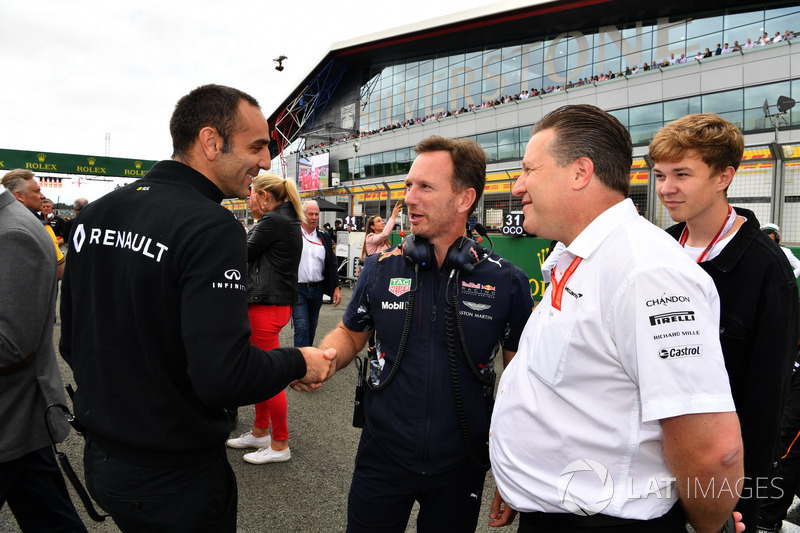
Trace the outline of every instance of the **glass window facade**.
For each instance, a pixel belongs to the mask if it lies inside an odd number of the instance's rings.
[[[765,101],[769,104],[771,113],[775,113],[777,97],[781,94],[800,101],[800,80],[787,81],[697,96],[614,110],[609,110],[630,132],[634,145],[644,145],[649,143],[657,131],[670,122],[688,114],[709,112],[718,114],[737,125],[745,134],[774,129],[771,119],[764,117],[763,106]],[[523,156],[532,125],[518,127],[464,137],[477,141],[486,152],[488,163],[520,160]],[[358,157],[361,173],[356,175],[355,179],[407,173],[416,154],[411,146],[401,149]],[[789,111],[784,117],[790,126],[800,125],[800,107]],[[349,170],[352,166],[352,159],[340,161],[340,174],[344,180],[353,180]]]
[[[662,61],[673,53],[678,57],[683,53],[689,58],[708,48],[713,52],[718,44],[753,41],[765,31],[771,36],[777,31],[800,28],[800,5],[739,12],[734,10],[697,15],[687,13],[684,18],[636,22],[623,27],[606,26],[585,32],[571,31],[555,35],[541,35],[528,41],[480,51],[462,52],[385,67],[374,84],[372,79],[363,89],[367,103],[360,116],[360,131],[371,131],[392,123],[398,123],[497,100],[531,89],[545,90],[549,87],[558,87],[603,73],[617,73],[631,67]],[[715,101],[703,102],[704,106],[720,108],[720,113],[731,116],[740,125],[756,118],[742,108],[740,102],[745,95],[724,94],[711,96]],[[646,137],[652,122],[636,117],[632,127],[640,138]]]

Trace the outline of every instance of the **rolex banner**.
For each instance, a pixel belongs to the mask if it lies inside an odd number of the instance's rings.
[[[78,174],[133,178],[142,177],[157,161],[82,155],[0,149],[0,171],[8,171],[19,168],[27,169],[36,172],[44,172],[66,174]]]

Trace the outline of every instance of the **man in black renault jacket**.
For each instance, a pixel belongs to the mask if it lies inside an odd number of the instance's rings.
[[[246,290],[246,241],[239,222],[219,203],[226,197],[246,198],[252,177],[270,166],[268,125],[255,99],[240,91],[215,84],[199,87],[178,102],[170,123],[174,151],[172,160],[159,162],[141,180],[108,194],[84,209],[71,234],[70,266],[64,276],[61,310],[62,321],[61,354],[72,368],[78,387],[74,401],[77,418],[87,431],[85,470],[89,491],[123,531],[236,531],[237,484],[223,445],[229,434],[225,406],[254,404],[274,396],[293,380],[312,382],[330,377],[335,369],[334,353],[308,348],[281,348],[265,352],[250,345]]]

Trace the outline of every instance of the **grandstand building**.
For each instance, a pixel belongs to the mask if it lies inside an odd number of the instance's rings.
[[[785,109],[800,93],[800,34],[800,6],[791,2],[754,3],[731,1],[652,3],[623,0],[579,0],[575,1],[504,2],[333,45],[269,119],[275,142],[272,155],[280,155],[274,166],[296,180],[306,196],[322,196],[346,208],[352,214],[387,214],[393,199],[403,197],[402,182],[414,158],[414,144],[431,135],[475,139],[488,154],[487,184],[477,220],[499,231],[512,231],[521,204],[509,191],[521,168],[521,160],[532,125],[549,111],[566,104],[589,103],[611,112],[629,129],[634,143],[634,163],[631,171],[632,197],[646,217],[664,228],[672,223],[656,198],[647,152],[648,143],[661,126],[688,113],[715,112],[737,124],[745,133],[746,156],[729,192],[731,203],[752,209],[761,221],[780,224],[785,242],[800,243],[800,108]]]

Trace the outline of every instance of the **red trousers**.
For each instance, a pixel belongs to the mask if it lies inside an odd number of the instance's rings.
[[[251,344],[266,351],[280,347],[279,335],[280,331],[288,322],[292,312],[291,306],[281,306],[251,304],[247,307],[252,332],[250,340]],[[288,440],[289,436],[287,419],[288,405],[285,391],[281,391],[278,395],[255,405],[255,427],[261,429],[268,429],[272,424],[272,439],[276,441]]]

